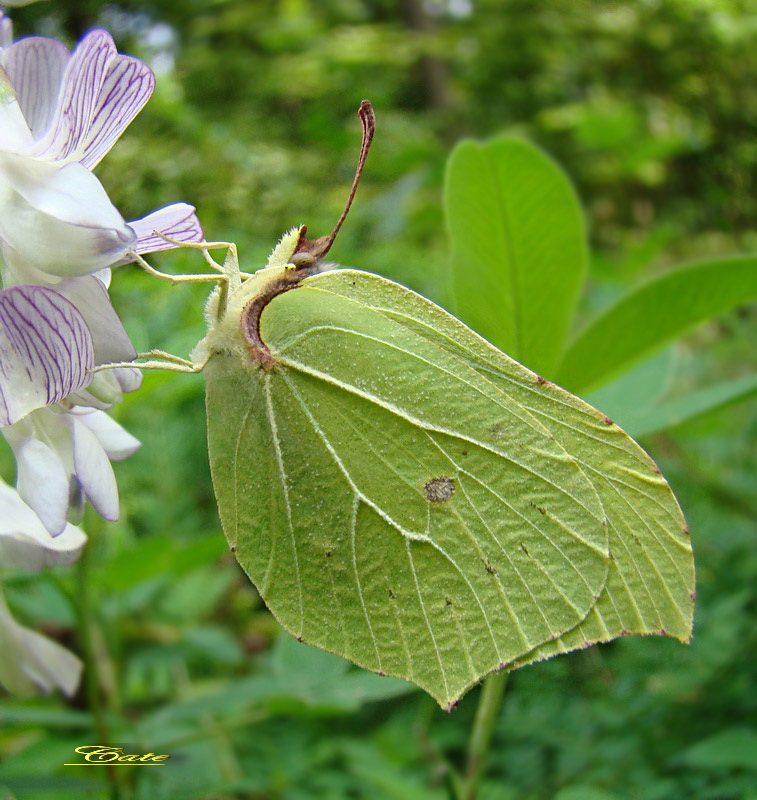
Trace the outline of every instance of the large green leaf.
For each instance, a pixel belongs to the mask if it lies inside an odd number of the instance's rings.
[[[629,632],[666,632],[685,640],[690,634],[693,581],[691,552],[683,519],[667,484],[643,451],[598,411],[518,365],[429,301],[393,283],[367,273],[343,270],[310,277],[295,290],[276,296],[264,309],[259,332],[276,364],[266,369],[255,366],[235,324],[208,364],[208,429],[212,472],[225,532],[237,557],[282,625],[300,639],[340,654],[372,670],[403,677],[423,687],[446,707],[488,672]]]
[[[737,306],[757,299],[757,255],[716,259],[681,267],[652,280],[628,294],[585,327],[568,347],[556,378],[559,383],[572,391],[586,393],[609,381],[663,346],[678,338],[701,323]]]
[[[583,399],[609,416],[630,434],[629,421],[638,417],[659,402],[669,390],[675,373],[677,359],[674,348],[667,348],[626,372],[613,381],[594,392],[582,395]]]
[[[484,144],[466,140],[456,147],[448,162],[445,184],[445,213],[452,246],[452,283],[455,313],[476,331],[517,360],[550,377],[560,358],[586,272],[587,258],[585,227],[581,208],[571,184],[558,165],[534,145],[520,138],[502,137]]]
[[[669,391],[675,368],[675,351],[671,348],[660,352],[584,398],[588,402],[606,413],[632,436],[636,438],[675,426],[706,413],[743,400],[757,392],[757,374],[723,382],[691,391],[670,396]]]
[[[629,416],[626,428],[628,432],[637,437],[643,436],[675,426],[706,413],[740,401],[757,394],[757,374],[723,382],[668,399],[641,411],[636,415]]]

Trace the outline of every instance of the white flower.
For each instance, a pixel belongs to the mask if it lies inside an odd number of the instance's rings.
[[[203,233],[192,206],[182,203],[171,204],[127,225],[110,201],[98,180],[89,172],[110,149],[147,100],[154,89],[154,77],[148,66],[136,59],[118,54],[109,33],[97,30],[83,39],[73,54],[55,40],[38,37],[26,38],[0,50],[0,248],[5,264],[0,264],[4,286],[25,283],[47,286],[69,299],[82,315],[92,335],[96,364],[132,360],[136,354],[107,297],[108,265],[130,261],[127,250],[145,253],[175,246],[154,234],[156,230],[179,241],[202,241]],[[94,383],[106,390],[104,396],[79,395],[79,400],[103,408],[116,387],[112,380],[99,376]],[[1,18],[0,33],[11,35]]]
[[[95,349],[90,331],[83,317],[67,299],[47,287],[17,286],[0,291],[0,431],[12,448],[17,462],[17,487],[19,494],[35,512],[51,535],[59,535],[65,528],[70,507],[78,514],[86,498],[105,519],[114,520],[118,518],[118,492],[110,461],[126,457],[137,449],[139,442],[101,411],[59,402],[70,396],[79,397],[89,382]],[[128,368],[108,379],[118,388],[111,390],[111,397],[137,387],[139,382]],[[93,281],[96,291],[106,292],[96,277],[81,280]],[[109,311],[118,322],[108,303],[99,310]]]
[[[86,542],[86,536],[79,528],[67,523],[61,532],[55,538],[47,531],[33,510],[24,502],[16,491],[0,480],[0,568],[17,568],[37,571],[43,568],[58,565],[70,565],[78,559]]]
[[[179,241],[202,241],[203,233],[192,206],[177,202],[127,225],[90,170],[102,159],[152,94],[154,75],[142,61],[118,54],[109,33],[97,30],[85,37],[73,53],[54,40],[34,37],[13,43],[10,22],[0,11],[0,286],[0,353],[0,432],[10,444],[17,462],[17,490],[0,483],[0,567],[34,569],[73,562],[80,554],[86,538],[68,519],[80,517],[86,499],[108,521],[118,518],[117,485],[110,462],[129,456],[140,443],[102,411],[141,384],[141,372],[128,368],[92,374],[92,365],[133,360],[136,353],[107,296],[111,267],[130,261],[130,250],[143,253],[175,246],[155,234],[156,230]],[[60,645],[15,623],[0,592],[0,684],[19,695],[58,687],[71,695],[80,681],[81,662]]]
[[[80,115],[86,113],[89,104],[83,95],[101,88],[89,81],[83,70],[91,53],[84,49],[66,63],[67,50],[52,40],[31,38],[5,47],[0,55],[0,246],[11,282],[35,281],[42,274],[67,276],[88,274],[121,258],[135,242],[136,236],[112,204],[98,179],[76,157],[85,155],[70,148],[80,141],[82,130],[77,131],[75,125],[88,125]]]
[[[91,334],[82,316],[69,301],[49,288],[37,286],[18,286],[0,290],[0,427],[13,424],[34,410],[58,402],[90,382],[88,371],[94,365],[94,352]]]
[[[16,623],[9,610],[1,593],[0,595],[0,651],[3,655],[0,659],[0,683],[9,691],[18,695],[31,695],[38,689],[48,692],[55,688],[59,688],[69,696],[74,693],[79,683],[82,667],[80,660],[65,648],[48,638]]]
[[[201,241],[202,231],[190,205],[174,204],[127,225],[90,170],[102,159],[152,94],[155,78],[147,65],[137,59],[118,54],[110,34],[96,30],[83,39],[72,55],[60,42],[40,37],[25,38],[0,50],[0,247],[5,264],[3,279],[4,284],[54,282],[56,277],[81,277],[124,259],[129,249],[145,252],[173,246],[153,236],[155,229],[185,241]]]
[[[126,458],[138,449],[141,443],[101,410],[75,406],[69,409],[56,406],[37,410],[10,426],[0,429],[13,451],[17,465],[17,489],[20,496],[35,512],[49,533],[54,536],[64,532],[69,516],[80,519],[85,501],[89,500],[97,512],[108,521],[118,520],[119,508],[117,485],[110,461]]]
[[[73,694],[79,682],[82,666],[78,658],[57,643],[14,622],[0,590],[0,684],[15,694],[28,695],[40,689],[46,692],[58,687],[69,695]],[[0,481],[0,568],[20,568],[35,571],[58,564],[68,565],[78,559],[87,539],[81,529],[67,524],[57,537],[52,537],[45,529],[37,516],[21,499],[15,490]]]
[[[0,268],[5,289],[0,291],[0,429],[16,455],[19,494],[39,516],[49,533],[59,535],[70,513],[77,516],[87,498],[104,518],[112,520],[118,516],[118,495],[110,460],[127,456],[140,444],[101,412],[141,384],[141,373],[130,368],[92,375],[89,371],[96,364],[130,361],[137,355],[108,297],[109,266],[129,262],[128,249],[143,253],[175,246],[155,234],[156,230],[179,241],[200,241],[204,237],[193,207],[183,203],[166,206],[127,226],[90,170],[102,159],[147,100],[155,86],[152,71],[139,60],[118,54],[110,34],[96,30],[84,38],[73,53],[54,40],[34,36],[11,44],[8,20],[0,18],[0,71]]]

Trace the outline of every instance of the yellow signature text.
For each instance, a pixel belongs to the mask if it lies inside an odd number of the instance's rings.
[[[160,765],[171,756],[167,754],[159,755],[151,752],[144,754],[126,754],[123,748],[100,745],[85,745],[75,748],[75,752],[84,756],[84,761],[77,764],[65,764],[68,765],[99,764],[111,763],[120,764],[144,764]]]

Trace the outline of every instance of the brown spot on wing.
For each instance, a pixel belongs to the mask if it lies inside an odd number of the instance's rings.
[[[424,492],[426,497],[430,502],[439,503],[444,502],[450,499],[454,493],[455,489],[455,485],[453,480],[446,476],[441,476],[430,479],[424,486]]]

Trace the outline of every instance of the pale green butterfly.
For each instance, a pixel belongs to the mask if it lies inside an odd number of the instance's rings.
[[[322,262],[349,208],[373,131],[373,112],[366,102],[360,110],[364,133],[360,162],[346,209],[331,236],[308,242],[304,227],[287,232],[263,269],[241,282],[233,250],[226,266],[228,285],[214,291],[208,305],[209,332],[192,357],[206,372],[210,464],[223,527],[233,552],[282,626],[300,640],[336,653],[366,668],[415,682],[447,708],[489,672],[518,666],[629,633],[668,634],[686,642],[691,635],[694,563],[684,519],[669,487],[648,455],[602,413],[518,364],[429,300],[380,276],[351,269],[322,270]]]

